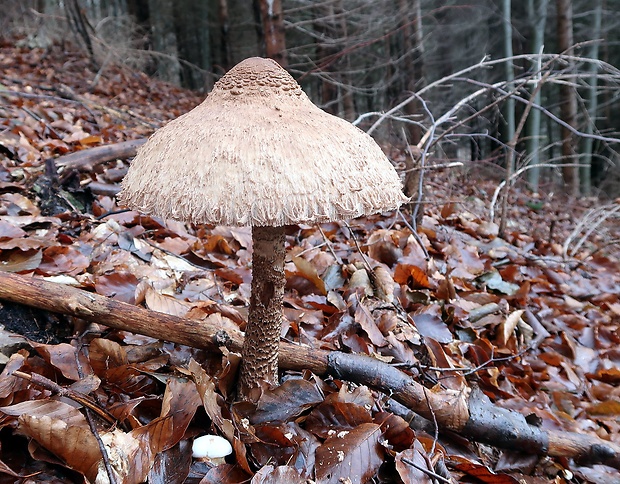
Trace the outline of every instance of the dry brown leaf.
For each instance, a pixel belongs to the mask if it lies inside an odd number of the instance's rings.
[[[349,431],[341,431],[330,437],[316,450],[316,482],[322,484],[339,484],[346,479],[358,483],[368,482],[374,475],[384,460],[384,452],[379,442],[382,433],[379,426],[373,423],[364,423]]]
[[[294,264],[298,271],[299,275],[312,282],[320,292],[321,295],[326,295],[327,293],[324,281],[319,277],[316,269],[314,265],[310,262],[302,257],[293,257],[292,259]]]
[[[117,428],[112,431],[104,433],[101,438],[107,451],[110,463],[116,478],[117,482],[124,484],[132,484],[144,482],[154,462],[155,455],[150,450],[147,442],[134,436],[130,433],[126,433]],[[109,482],[107,474],[102,461],[98,465],[97,479],[94,484],[106,484]]]
[[[366,296],[373,296],[374,292],[368,272],[364,269],[359,269],[354,272],[349,279],[348,284],[348,288],[354,289],[361,288]]]
[[[525,311],[523,310],[515,310],[506,317],[499,326],[497,336],[498,343],[503,347],[505,347],[512,336],[513,336],[518,325],[521,320],[521,318]]]
[[[434,482],[431,478],[428,471],[434,472],[424,449],[420,442],[415,440],[413,444],[413,448],[410,448],[398,453],[395,458],[396,469],[404,484],[430,484]]]
[[[359,324],[364,331],[368,336],[371,342],[376,346],[381,347],[387,344],[383,335],[377,326],[373,316],[368,308],[360,301],[355,311],[355,322]]]
[[[395,267],[394,274],[394,281],[401,285],[405,285],[413,289],[428,289],[432,287],[427,275],[422,269],[414,265],[408,264],[399,264]]]
[[[1,413],[18,417],[20,431],[25,435],[37,441],[40,445],[63,461],[69,467],[85,475],[92,481],[96,475],[97,464],[101,457],[99,446],[88,425],[85,418],[75,407],[59,401],[37,400],[19,403],[8,407],[0,408]]]
[[[222,412],[221,404],[223,404],[223,400],[215,391],[215,382],[196,361],[192,359],[189,363],[188,368],[192,375],[205,410],[207,414],[213,423],[227,439],[232,443],[235,438],[235,429],[231,420],[223,417]]]
[[[374,280],[377,297],[389,303],[394,302],[394,289],[396,285],[395,282],[390,273],[385,267],[378,265],[373,269],[374,275]]]
[[[145,296],[146,305],[151,310],[179,317],[185,317],[192,307],[192,304],[184,301],[179,300],[171,296],[161,294],[150,287],[146,289]]]
[[[259,470],[253,477],[249,484],[280,484],[284,483],[291,484],[304,484],[308,481],[303,478],[295,468],[290,466],[279,466],[274,468],[272,465],[266,465]]]

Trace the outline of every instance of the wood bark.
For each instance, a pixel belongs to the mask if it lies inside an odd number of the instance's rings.
[[[282,0],[258,0],[258,4],[261,18],[265,51],[265,56],[275,60],[283,67],[287,66],[286,44],[285,40],[284,21],[282,7]]]
[[[572,0],[556,0],[557,18],[557,36],[558,48],[560,52],[569,55],[573,53],[574,42],[573,37],[573,17]],[[560,85],[560,116],[563,121],[572,127],[576,127],[577,107],[577,96],[570,78]],[[573,133],[565,126],[561,126],[562,144],[562,164],[575,164],[575,139]],[[574,196],[579,195],[579,170],[574,166],[566,166],[561,169],[569,192]],[[571,62],[567,69],[572,69]]]
[[[229,23],[228,37],[230,56],[230,68],[248,57],[263,55],[261,45],[262,41],[259,13],[256,1],[240,0],[227,0]]]
[[[253,247],[251,296],[245,340],[242,349],[242,359],[239,384],[239,393],[242,398],[252,400],[252,389],[259,388],[263,380],[272,385],[278,383],[278,349],[282,324],[284,287],[286,282],[284,272],[285,250],[285,227],[253,227],[252,232]]]
[[[180,85],[181,77],[181,67],[178,59],[179,55],[174,22],[174,7],[172,2],[168,0],[149,0],[149,6],[151,30],[151,39],[153,50],[164,55],[155,58],[156,68],[155,76],[165,81],[176,85]]]
[[[305,369],[320,375],[327,375],[366,385],[391,395],[393,399],[437,424],[440,430],[455,431],[468,438],[499,447],[526,452],[574,459],[583,464],[603,464],[620,469],[620,446],[592,435],[548,430],[529,425],[522,414],[493,405],[479,390],[439,391],[427,389],[401,370],[370,357],[322,350],[284,342],[280,345],[279,362],[282,368],[299,371]],[[218,326],[207,321],[190,320],[151,311],[71,287],[44,281],[38,278],[21,276],[0,271],[0,299],[69,315],[122,330],[132,332],[191,346],[216,350],[224,346],[231,351],[239,352],[244,344],[241,332],[224,331]]]
[[[540,109],[533,109],[528,118],[527,144],[527,148],[530,158],[530,164],[534,167],[528,170],[528,180],[531,190],[536,193],[538,192],[540,179],[540,168],[536,165],[540,165],[540,142],[543,137]],[[528,18],[531,30],[532,46],[531,51],[536,54],[540,54],[543,48],[548,5],[548,0],[528,0]],[[533,100],[534,104],[541,105],[542,93],[536,84],[531,89],[536,92]],[[536,77],[540,82],[542,61],[540,59],[533,61]]]
[[[507,60],[505,63],[506,90],[510,92],[514,90],[514,70],[513,66],[512,23],[512,18],[511,14],[512,8],[512,4],[511,0],[503,0],[502,7],[504,18],[503,24],[504,40],[504,55]],[[506,140],[508,144],[513,140],[516,128],[515,115],[515,101],[511,96],[506,99],[505,111],[506,127]],[[509,186],[512,174],[515,168],[514,164],[515,160],[514,151],[507,145],[506,160],[506,182]]]
[[[222,68],[227,71],[232,67],[229,34],[229,21],[228,0],[218,0],[217,6],[219,23],[220,28],[219,33],[219,38],[217,42],[219,54],[221,57],[219,63]]]
[[[334,82],[334,72],[335,57],[342,48],[339,44],[326,40],[332,38],[338,38],[336,34],[337,30],[334,19],[335,15],[334,5],[331,3],[324,6],[321,10],[324,14],[322,18],[315,20],[314,29],[317,34],[317,56],[321,71],[327,73],[319,78],[322,109],[333,115],[338,115],[339,110],[338,101],[338,88]]]
[[[401,14],[399,27],[402,31],[403,45],[403,51],[408,58],[402,67],[404,76],[404,89],[407,96],[421,88],[424,87],[423,74],[423,44],[422,31],[421,8],[420,0],[399,0],[398,6]],[[422,137],[421,128],[419,124],[407,124],[409,139],[406,141],[411,145],[417,145]],[[403,107],[405,114],[411,118],[421,114],[421,107],[418,99],[414,99]]]
[[[99,146],[85,150],[78,151],[65,155],[59,157],[54,160],[57,167],[63,167],[66,169],[76,169],[82,171],[90,171],[95,165],[116,159],[122,159],[135,156],[138,148],[148,140],[145,137],[139,139],[126,141],[108,145]]]
[[[594,133],[596,129],[596,123],[598,108],[598,67],[596,63],[591,63],[588,68],[591,75],[588,82],[587,99],[587,110],[589,118],[584,129],[585,133],[590,134]],[[582,195],[586,196],[590,196],[592,191],[592,169],[594,141],[590,136],[583,139],[583,146],[582,150],[584,157],[581,168],[580,178],[582,189]],[[603,9],[603,0],[595,0],[593,7],[593,14],[591,34],[593,39],[599,39],[601,36],[601,29]],[[593,59],[598,59],[599,55],[599,42],[595,41],[590,48],[589,58]]]
[[[174,20],[178,42],[179,57],[188,62],[183,64],[181,73],[184,85],[193,89],[203,90],[212,86],[213,79],[210,73],[212,69],[212,53],[210,29],[208,0],[178,0],[174,3]]]

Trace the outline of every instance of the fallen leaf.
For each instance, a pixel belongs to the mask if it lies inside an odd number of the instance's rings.
[[[347,432],[340,432],[330,437],[316,450],[316,482],[322,484],[339,484],[348,478],[351,482],[362,483],[368,482],[373,477],[384,460],[384,450],[378,442],[382,434],[379,425],[371,423],[364,423]]]

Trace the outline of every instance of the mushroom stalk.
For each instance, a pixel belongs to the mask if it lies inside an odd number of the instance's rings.
[[[284,268],[285,254],[285,227],[262,227],[254,226],[252,230],[253,247],[252,264],[252,280],[250,306],[243,347],[239,386],[239,395],[245,399],[252,399],[250,393],[253,388],[259,387],[261,381],[278,385],[278,352],[282,323],[282,309],[285,280]]]

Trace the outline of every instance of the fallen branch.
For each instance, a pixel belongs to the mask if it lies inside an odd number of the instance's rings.
[[[481,391],[466,388],[461,391],[447,390],[438,391],[427,389],[407,374],[392,366],[370,357],[323,350],[282,342],[280,349],[280,365],[282,369],[297,370],[306,369],[320,375],[330,374],[334,377],[370,386],[389,395],[418,414],[437,422],[440,429],[453,431],[471,439],[498,447],[516,449],[526,452],[574,459],[582,464],[600,463],[620,469],[620,446],[588,434],[553,431],[529,425],[522,414],[493,405]],[[115,328],[161,339],[162,335],[169,341],[200,348],[218,349],[224,346],[231,351],[240,352],[243,341],[242,332],[225,331],[208,320],[202,321],[186,319],[151,311],[81,290],[35,278],[0,272],[0,299],[77,317]]]
[[[91,170],[93,166],[119,158],[121,159],[135,156],[138,147],[146,142],[146,138],[131,140],[108,145],[99,146],[84,150],[78,151],[62,156],[58,157],[55,161],[56,166],[66,169],[75,169],[83,171],[87,171]]]

